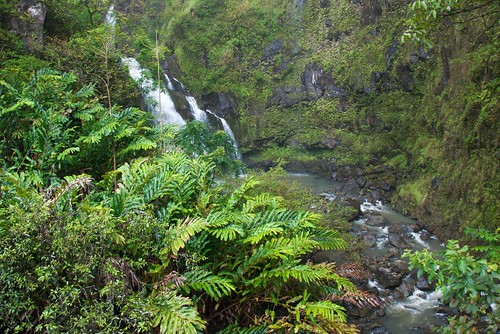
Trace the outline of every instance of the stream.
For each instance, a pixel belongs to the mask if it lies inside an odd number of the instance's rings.
[[[371,265],[372,276],[366,284],[366,289],[374,292],[389,302],[384,315],[380,317],[362,315],[359,322],[355,320],[360,325],[361,333],[372,334],[410,334],[429,333],[431,328],[444,324],[446,316],[436,311],[441,295],[426,284],[426,280],[418,280],[406,270],[395,272],[395,283],[391,274],[385,275],[390,268],[405,266],[407,260],[400,257],[401,249],[421,250],[425,248],[436,252],[444,248],[441,242],[434,236],[425,230],[419,227],[418,222],[407,217],[395,211],[389,206],[380,202],[372,203],[365,200],[360,207],[362,215],[352,222],[352,234],[359,239],[364,240],[366,245],[363,256],[365,262]],[[318,175],[306,173],[288,173],[289,179],[297,182],[311,189],[317,195],[333,200],[339,195],[340,184],[326,179]]]

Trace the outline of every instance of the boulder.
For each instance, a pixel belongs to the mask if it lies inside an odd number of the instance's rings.
[[[395,271],[391,268],[385,267],[379,267],[375,273],[377,279],[384,287],[385,288],[392,288],[397,287],[401,284],[403,276],[403,274],[399,272]]]
[[[431,291],[435,290],[435,282],[428,283],[427,277],[423,276],[419,278],[418,278],[416,283],[416,287],[421,290],[426,291]]]
[[[372,247],[376,245],[376,237],[375,235],[370,233],[367,233],[362,235],[362,238],[365,243],[367,247]]]
[[[385,226],[389,224],[388,222],[383,216],[379,215],[370,214],[365,224],[371,226],[377,226],[381,227]]]
[[[389,233],[389,234],[388,238],[390,243],[399,249],[411,249],[411,245],[403,239],[401,235],[397,233]]]

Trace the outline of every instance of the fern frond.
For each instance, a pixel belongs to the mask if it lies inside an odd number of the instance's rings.
[[[201,319],[196,308],[193,304],[192,300],[177,295],[173,292],[166,293],[168,294],[158,296],[154,299],[154,303],[151,307],[155,315],[153,322],[153,326],[160,326],[160,333],[163,334],[177,333],[192,334],[196,334],[205,328],[205,321]]]
[[[180,221],[174,226],[169,229],[166,233],[164,238],[164,242],[168,245],[167,248],[162,250],[160,254],[165,255],[167,252],[167,250],[176,256],[179,250],[185,246],[185,244],[190,237],[203,230],[208,226],[207,222],[200,218],[189,218],[189,217],[181,221]]]
[[[329,299],[335,302],[342,301],[355,305],[361,309],[372,308],[384,308],[388,303],[388,301],[382,298],[377,296],[370,292],[358,290],[354,291],[348,291],[342,295],[338,295],[334,294],[329,296]]]
[[[312,239],[319,243],[318,244],[317,248],[321,250],[336,250],[345,249],[347,246],[347,242],[340,237],[338,232],[334,230],[317,227],[312,234]]]
[[[243,272],[255,266],[262,261],[267,261],[277,259],[292,259],[310,251],[316,246],[316,242],[310,239],[307,234],[301,233],[292,238],[278,237],[267,241],[254,250],[253,254],[241,264],[239,270]]]
[[[142,136],[138,136],[140,137],[135,137],[134,141],[129,144],[128,146],[121,150],[120,151],[119,155],[122,156],[132,152],[143,151],[153,149],[157,147],[157,144],[151,140]]]
[[[226,204],[226,207],[230,209],[233,208],[244,199],[244,195],[248,192],[247,191],[255,186],[259,183],[258,181],[252,178],[247,178],[243,184],[237,189],[233,191]]]
[[[267,272],[267,276],[272,277],[277,277],[281,278],[285,282],[292,278],[304,283],[308,284],[327,280],[332,278],[332,274],[330,270],[306,264],[307,265],[297,265],[286,268],[280,267],[273,269]]]
[[[224,296],[230,295],[232,291],[235,291],[235,287],[230,279],[224,278],[214,275],[208,271],[200,270],[194,270],[184,274],[185,281],[182,287],[188,294],[191,289],[198,291],[203,291],[216,300],[220,299]]]
[[[244,231],[242,227],[238,225],[234,224],[230,224],[220,228],[214,229],[210,229],[209,232],[210,234],[223,241],[228,241],[233,240],[240,236],[244,235]]]
[[[269,332],[269,325],[265,324],[259,326],[251,327],[239,327],[238,324],[233,324],[229,326],[222,330],[217,332],[216,334],[264,334]]]
[[[303,310],[306,315],[309,315],[315,318],[319,316],[330,321],[338,321],[339,318],[343,322],[347,321],[347,316],[344,307],[327,300],[323,301],[301,303],[296,307]]]
[[[248,236],[241,241],[244,243],[257,244],[262,241],[265,237],[270,236],[275,236],[282,233],[283,229],[278,222],[269,222],[269,223],[257,226],[257,227],[249,231],[248,232]]]
[[[257,208],[276,209],[282,206],[284,201],[282,197],[275,196],[268,193],[262,193],[255,196],[247,199],[247,200],[243,205],[242,211],[245,213],[255,212]]]
[[[340,265],[336,271],[339,275],[350,278],[352,278],[360,280],[368,278],[371,276],[371,272],[367,269],[356,263],[345,263],[341,265]]]

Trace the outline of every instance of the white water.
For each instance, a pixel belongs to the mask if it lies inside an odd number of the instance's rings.
[[[172,91],[175,90],[175,89],[170,79],[167,74],[164,74],[165,78],[167,82],[167,88]]]
[[[159,85],[154,85],[153,80],[147,77],[147,71],[141,68],[136,59],[132,58],[122,58],[122,62],[128,67],[130,77],[139,84],[141,90],[145,98],[147,105],[156,118],[158,120],[164,124],[173,124],[181,126],[187,124],[176,110],[173,102],[170,96],[167,92],[162,91]]]
[[[114,5],[111,5],[106,14],[105,19],[105,24],[110,26],[113,28],[115,27],[116,23],[116,16],[114,10]]]
[[[206,123],[208,121],[206,112],[199,108],[197,102],[195,98],[191,96],[186,96],[186,99],[190,106],[190,109],[192,113],[196,120]]]
[[[216,117],[221,123],[225,132],[230,136],[233,142],[233,145],[235,149],[236,155],[236,159],[240,160],[241,158],[235,137],[233,132],[228,124],[225,119],[219,116],[213,112],[207,109],[206,112]]]

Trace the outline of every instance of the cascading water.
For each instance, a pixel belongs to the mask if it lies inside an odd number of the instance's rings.
[[[160,85],[154,85],[153,80],[147,77],[147,71],[141,68],[136,59],[132,58],[122,58],[122,62],[128,67],[130,77],[139,84],[145,98],[148,106],[155,116],[158,121],[164,124],[174,124],[182,126],[186,124],[185,120],[180,115],[176,110],[174,103],[168,93],[161,90]]]
[[[381,283],[376,274],[367,282],[366,287],[390,303],[385,310],[385,316],[377,318],[371,325],[366,327],[363,333],[370,334],[413,334],[426,333],[428,328],[443,323],[443,316],[435,311],[442,293],[421,288],[411,273],[402,277],[401,285],[396,287],[388,287]],[[401,246],[407,249],[428,249],[432,251],[438,251],[442,249],[442,244],[428,232],[419,228],[417,222],[396,212],[380,201],[373,203],[366,201],[360,205],[362,216],[352,224],[352,233],[359,237],[370,236],[367,240],[366,258],[389,259],[391,250],[395,249],[394,242],[401,242]],[[318,195],[327,198],[335,198],[339,185],[309,173],[289,174],[290,180],[295,180],[305,185]],[[332,261],[341,261],[336,252],[330,253],[325,252],[321,255]],[[393,238],[404,234],[400,239]],[[324,196],[325,192],[331,196]],[[372,245],[367,244],[370,240]],[[398,260],[399,265],[403,262]]]
[[[206,123],[208,122],[208,118],[207,117],[206,112],[199,108],[197,102],[195,98],[191,96],[186,96],[186,99],[190,106],[190,109],[195,119],[202,122]]]
[[[155,116],[157,120],[163,124],[175,124],[181,126],[185,125],[186,121],[182,117],[177,111],[174,103],[169,93],[162,90],[159,84],[155,85],[152,79],[149,78],[148,71],[142,68],[136,59],[131,58],[122,58],[122,63],[128,67],[130,77],[138,83],[148,106],[148,107]],[[182,93],[185,97],[190,107],[191,114],[193,115],[194,119],[210,125],[207,113],[213,115],[222,126],[223,130],[231,137],[237,155],[236,158],[241,159],[233,132],[225,119],[208,110],[205,111],[199,108],[195,98],[191,96],[186,95],[187,90],[181,82],[174,77],[175,85],[165,72],[164,76],[168,90],[175,91],[176,85],[181,88]],[[105,17],[105,24],[114,28],[116,24],[116,18],[114,9],[114,5],[111,5]]]

